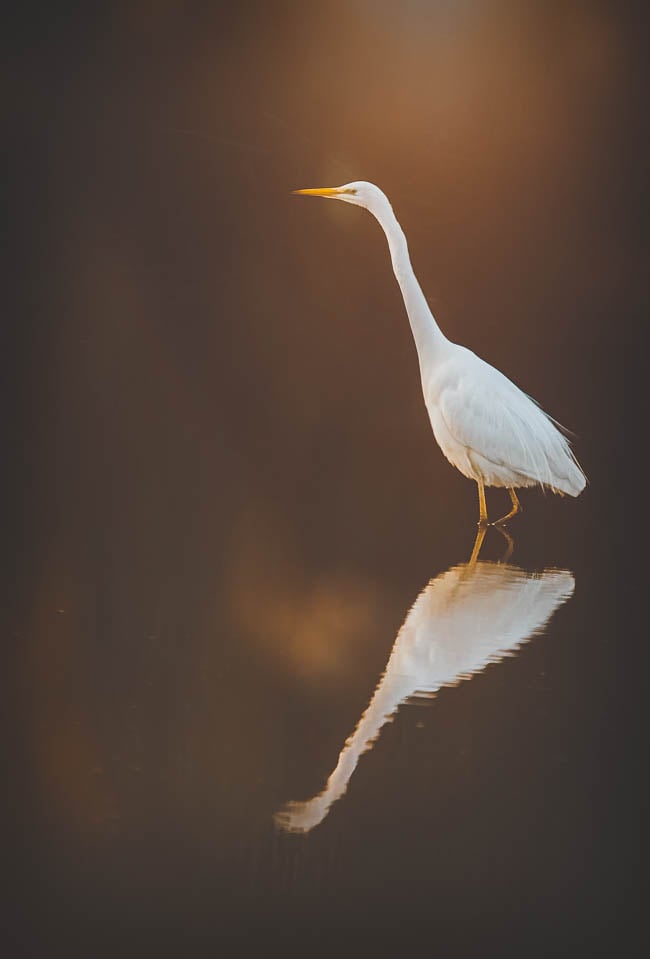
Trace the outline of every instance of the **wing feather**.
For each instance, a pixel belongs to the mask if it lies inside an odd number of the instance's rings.
[[[439,395],[437,406],[449,432],[456,442],[469,451],[474,461],[486,461],[486,482],[496,485],[526,485],[538,483],[555,491],[577,496],[587,482],[567,439],[538,404],[498,371],[471,354],[477,362],[463,368],[461,376],[448,378]]]

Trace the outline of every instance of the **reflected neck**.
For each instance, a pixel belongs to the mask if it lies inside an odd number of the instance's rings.
[[[371,700],[359,721],[353,733],[347,740],[339,755],[337,765],[329,777],[325,789],[310,802],[319,804],[323,819],[330,806],[346,792],[348,784],[362,754],[371,748],[378,737],[383,726],[414,691],[411,675],[391,675],[391,664],[395,656],[396,643],[385,672],[375,691]]]

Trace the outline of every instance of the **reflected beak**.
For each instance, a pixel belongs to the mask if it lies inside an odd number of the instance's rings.
[[[301,195],[320,196],[331,197],[336,196],[342,193],[347,192],[339,188],[316,188],[314,189],[306,189],[294,190],[292,194]]]

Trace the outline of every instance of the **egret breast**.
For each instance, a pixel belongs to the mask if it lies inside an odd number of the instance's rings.
[[[431,403],[425,398],[426,406],[435,439],[447,460],[466,477],[475,481],[482,480],[483,476],[473,461],[470,450],[456,440],[451,433],[437,405]]]

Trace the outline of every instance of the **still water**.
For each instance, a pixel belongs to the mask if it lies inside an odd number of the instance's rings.
[[[372,746],[385,723],[390,720],[402,704],[429,698],[444,686],[453,686],[507,656],[514,655],[521,645],[543,628],[555,609],[573,595],[574,577],[567,571],[547,570],[537,575],[511,565],[478,562],[473,558],[470,563],[457,566],[432,579],[415,601],[398,633],[383,675],[352,736],[348,738],[324,790],[313,799],[300,803],[293,802],[275,817],[279,828],[308,833],[325,818],[331,805],[344,794],[361,754]]]
[[[157,534],[159,552],[115,551],[125,531],[101,525],[100,543],[85,565],[54,546],[52,570],[44,570],[18,672],[27,748],[21,762],[23,854],[33,919],[16,929],[37,955],[52,941],[69,953],[184,954],[190,940],[193,954],[250,954],[272,941],[289,953],[400,955],[403,948],[427,948],[433,937],[445,954],[481,955],[483,947],[544,955],[560,933],[572,942],[606,933],[612,923],[609,860],[616,806],[606,712],[611,696],[610,597],[594,539],[577,547],[580,507],[529,495],[529,510],[507,538],[494,529],[472,550],[473,495],[467,495],[470,520],[422,537],[411,528],[411,543],[389,530],[395,573],[382,538],[364,542],[369,573],[361,575],[357,542],[354,562],[293,565],[261,522],[253,540],[239,528],[231,545],[232,563],[218,569],[221,545],[201,536],[202,549],[179,558],[161,550],[167,534]],[[179,582],[162,587],[169,566]]]

